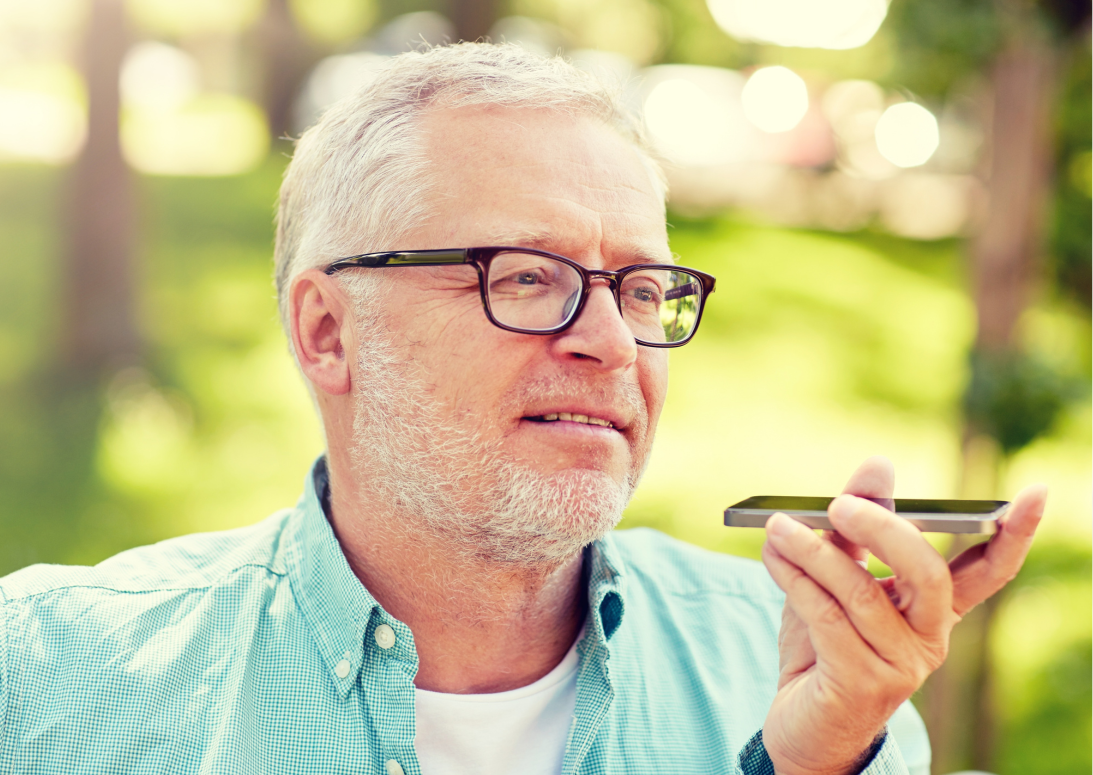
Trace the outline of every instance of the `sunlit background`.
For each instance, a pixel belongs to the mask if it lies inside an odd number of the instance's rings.
[[[294,137],[337,98],[360,87],[387,58],[416,46],[484,36],[554,54],[618,82],[668,166],[672,247],[682,262],[717,275],[718,285],[696,342],[672,354],[672,386],[652,463],[623,526],[649,525],[712,549],[757,557],[761,533],[721,527],[724,507],[755,493],[833,495],[862,458],[882,452],[895,460],[900,497],[1006,497],[1035,480],[1052,488],[1047,517],[1027,567],[1009,589],[970,615],[957,631],[950,660],[915,699],[930,728],[937,774],[973,768],[996,773],[1089,773],[1091,765],[1090,45],[1089,2],[974,0],[413,0],[0,0],[0,574],[34,562],[93,563],[127,547],[184,533],[246,525],[294,502],[322,440],[277,324],[271,279],[272,216],[277,187]],[[951,554],[964,546],[935,536],[937,549]]]

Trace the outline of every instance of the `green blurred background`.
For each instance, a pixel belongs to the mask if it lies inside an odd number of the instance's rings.
[[[762,531],[726,530],[720,516],[729,503],[758,493],[834,494],[863,457],[883,453],[895,461],[899,497],[1009,497],[1026,484],[1045,481],[1052,490],[1042,532],[1020,577],[958,627],[950,660],[915,698],[930,728],[937,774],[975,767],[997,773],[1089,773],[1091,766],[1090,44],[1088,3],[901,0],[856,4],[883,11],[876,33],[843,49],[743,32],[724,22],[747,11],[747,0],[194,0],[0,0],[0,575],[35,562],[94,563],[125,548],[185,533],[247,525],[296,500],[308,465],[322,449],[318,426],[278,326],[271,280],[272,216],[279,181],[295,134],[337,93],[367,77],[368,67],[417,40],[504,38],[597,64],[628,80],[630,99],[648,106],[653,134],[672,162],[672,126],[653,123],[654,83],[741,83],[762,66],[786,65],[806,82],[810,106],[797,128],[747,136],[750,157],[731,157],[713,136],[709,160],[677,157],[672,166],[671,246],[684,263],[715,274],[719,281],[696,342],[672,354],[671,388],[651,466],[622,526],[648,525],[718,551],[757,557]],[[909,100],[940,116],[940,144],[929,160],[911,165],[877,161],[872,132],[884,107]],[[837,91],[880,100],[861,143],[833,107]],[[967,546],[933,538],[945,554]]]

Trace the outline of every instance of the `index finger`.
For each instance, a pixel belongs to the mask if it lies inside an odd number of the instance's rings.
[[[844,495],[834,500],[829,509],[830,520],[840,532],[856,543],[866,547],[891,568],[895,575],[893,586],[898,596],[897,604],[912,628],[920,634],[938,635],[953,623],[952,600],[952,582],[949,568],[944,559],[907,520],[871,501]]]
[[[841,493],[888,502],[887,508],[894,510],[892,501],[895,477],[894,466],[888,458],[881,456],[873,456],[864,461],[853,473]],[[866,548],[853,543],[845,536],[835,531],[825,531],[824,537],[848,554],[857,562],[863,565],[867,561],[869,552]]]

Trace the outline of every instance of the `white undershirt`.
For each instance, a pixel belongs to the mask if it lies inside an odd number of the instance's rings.
[[[509,691],[487,694],[450,694],[415,689],[416,725],[415,746],[423,775],[557,775],[561,773],[566,743],[576,705],[576,687],[579,661],[576,647],[579,637],[563,659],[551,672],[532,684]]]

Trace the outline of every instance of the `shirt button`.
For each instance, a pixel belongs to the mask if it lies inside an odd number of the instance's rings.
[[[350,661],[343,659],[335,665],[335,672],[338,678],[343,679],[348,676],[351,668]]]
[[[388,624],[381,624],[374,630],[374,637],[377,643],[381,648],[386,650],[391,648],[395,645],[396,639],[394,630]],[[388,772],[394,774],[390,768],[392,764],[398,768],[397,772],[402,774],[402,768],[393,760],[388,761]]]
[[[387,775],[404,775],[404,771],[400,764],[394,759],[386,760],[385,767]]]

